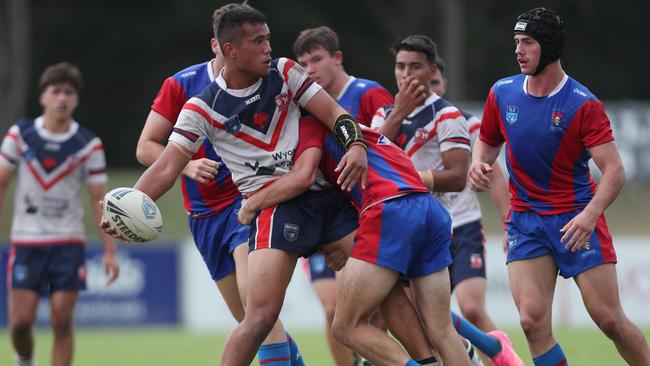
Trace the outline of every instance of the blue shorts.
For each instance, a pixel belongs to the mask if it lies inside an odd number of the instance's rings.
[[[449,249],[451,241],[451,218],[448,212],[437,200],[427,193],[411,193],[400,197],[379,203],[365,210],[359,218],[360,227],[356,235],[356,241],[352,253],[352,257],[392,269],[409,278],[421,277],[438,271],[448,266],[452,263]]]
[[[467,279],[477,277],[486,278],[485,257],[485,249],[484,245],[486,240],[484,235],[482,226],[480,221],[475,221],[460,226],[454,229],[453,233],[451,249],[451,254],[453,261],[449,269],[451,286],[452,291],[458,284]]]
[[[220,280],[231,273],[235,271],[235,263],[232,254],[236,247],[247,242],[249,235],[249,227],[239,223],[237,215],[241,204],[242,198],[238,197],[232,204],[217,214],[205,217],[197,218],[189,216],[189,226],[196,245],[208,269],[212,279],[216,281]]]
[[[327,279],[336,279],[335,271],[328,267],[326,263],[326,259],[324,254],[320,252],[317,252],[308,257],[308,259],[310,280],[313,282],[318,280]]]
[[[554,215],[539,215],[532,211],[512,211],[506,223],[506,229],[508,236],[508,249],[507,262],[529,259],[545,255],[552,255],[559,269],[559,273],[565,278],[573,277],[589,269],[604,263],[617,263],[616,255],[604,216],[599,217],[594,232],[589,240],[590,246],[574,253],[566,249],[564,244],[559,241],[564,234],[559,231],[573,218],[583,210],[576,210],[570,212]]]
[[[76,243],[74,244],[61,244],[38,246],[27,246],[15,245],[10,248],[8,269],[12,289],[21,289],[30,290],[45,296],[57,291],[77,291],[86,289],[85,245]]]
[[[337,190],[327,191],[308,191],[290,200],[260,211],[252,223],[249,244],[250,251],[268,248],[279,249],[305,257],[309,256],[317,250],[322,245],[330,244],[353,232],[358,226],[358,213],[345,196]]]

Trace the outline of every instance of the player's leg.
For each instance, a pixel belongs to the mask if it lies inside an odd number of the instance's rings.
[[[52,357],[52,366],[68,366],[72,364],[74,349],[74,309],[79,296],[79,291],[57,291],[50,294],[51,316],[51,324],[54,337],[54,341]]]
[[[388,294],[398,278],[398,273],[388,268],[359,260],[355,258],[350,258],[342,271],[337,300],[337,309],[334,320],[333,331],[337,340],[355,351],[374,364],[389,365],[405,365],[409,358],[404,352],[401,347],[384,332],[368,324],[366,320]]]
[[[575,280],[581,292],[585,307],[596,324],[615,344],[619,352],[629,365],[650,365],[650,351],[646,340],[643,334],[639,329],[624,313],[620,300],[615,266],[612,262],[594,267],[578,275]]]
[[[558,269],[552,256],[548,255],[543,255],[531,259],[512,261],[508,263],[508,276],[513,297],[519,313],[521,326],[525,334],[533,358],[543,355],[553,348],[557,343],[552,333],[551,311]]]
[[[308,266],[311,283],[322,305],[325,317],[326,325],[325,331],[329,348],[336,365],[339,366],[351,366],[354,354],[349,349],[340,343],[333,337],[332,330],[332,326],[336,307],[337,285],[337,277],[334,271],[327,266],[324,254],[320,253],[314,253],[305,262]]]
[[[30,365],[33,358],[34,341],[33,332],[33,324],[35,320],[39,296],[37,292],[30,290],[15,288],[10,291],[9,300],[9,331],[11,339],[17,358],[25,361],[23,365]]]
[[[247,365],[251,363],[258,349],[273,327],[276,322],[284,300],[284,296],[295,267],[297,255],[278,249],[266,248],[250,252],[248,259],[248,280],[249,284],[246,297],[246,310],[244,319],[228,337],[221,360],[221,365]]]

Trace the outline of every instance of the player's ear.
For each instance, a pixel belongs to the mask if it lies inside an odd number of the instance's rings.
[[[236,53],[234,44],[230,42],[225,42],[223,45],[223,50],[224,58],[228,59],[229,58],[234,58]]]
[[[343,53],[340,51],[335,51],[333,55],[335,59],[337,65],[342,65],[343,61]]]

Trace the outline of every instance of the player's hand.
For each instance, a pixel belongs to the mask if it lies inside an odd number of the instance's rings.
[[[113,238],[122,242],[126,244],[130,244],[131,242],[130,240],[123,236],[121,234],[118,230],[113,227],[105,216],[102,216],[99,226],[102,231]],[[99,206],[103,207],[103,200],[99,200]]]
[[[242,204],[238,212],[238,221],[243,225],[250,225],[256,214],[258,210],[255,204],[254,195],[249,199],[242,200]]]
[[[429,95],[427,87],[423,85],[414,77],[409,75],[403,79],[399,90],[395,97],[395,110],[398,110],[402,115],[407,116],[418,106],[423,104],[428,96]]]
[[[343,191],[344,190],[351,191],[359,180],[361,183],[361,187],[365,190],[368,166],[367,157],[367,152],[365,148],[359,145],[352,145],[343,157],[335,170],[337,172],[341,172],[337,181]]]
[[[117,257],[114,251],[112,252],[105,252],[103,258],[103,267],[104,271],[107,276],[107,285],[109,285],[117,279],[119,275],[119,266],[118,262]]]
[[[482,162],[473,162],[469,170],[468,177],[468,182],[470,185],[471,189],[477,192],[484,192],[490,188],[490,180],[487,174],[491,173],[493,169],[489,164]]]
[[[200,183],[206,183],[214,179],[217,173],[221,163],[212,160],[207,158],[202,158],[194,160],[190,160],[181,173],[189,178],[194,180]]]
[[[589,249],[591,245],[589,241],[594,231],[598,219],[600,215],[595,213],[590,210],[585,209],[568,222],[560,231],[560,232],[564,233],[563,237],[560,239],[567,249],[575,252],[583,248]]]
[[[329,268],[335,271],[341,270],[345,264],[348,258],[344,251],[338,248],[336,248],[329,250],[320,250],[325,256],[326,263]]]

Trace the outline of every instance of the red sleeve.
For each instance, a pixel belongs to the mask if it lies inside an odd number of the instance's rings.
[[[180,84],[177,80],[172,77],[166,79],[161,88],[151,107],[152,110],[160,114],[173,124],[177,119],[177,118],[180,113],[183,106],[188,99]]]
[[[360,124],[370,127],[372,119],[378,109],[384,106],[394,104],[393,97],[385,88],[379,86],[367,90],[362,96],[360,102],[359,114],[357,117]]]
[[[308,149],[314,147],[323,150],[324,141],[329,131],[326,126],[314,117],[312,116],[307,116],[300,119],[299,128],[299,139],[298,146],[294,155],[294,161],[296,161],[303,152]]]
[[[575,118],[578,118],[581,123],[581,139],[585,147],[589,148],[613,141],[614,139],[609,119],[605,111],[604,105],[599,100],[593,99],[584,103],[578,111]]]
[[[491,89],[488,96],[485,104],[484,111],[480,127],[479,139],[491,146],[500,146],[505,140],[500,130],[501,119],[493,89]]]

